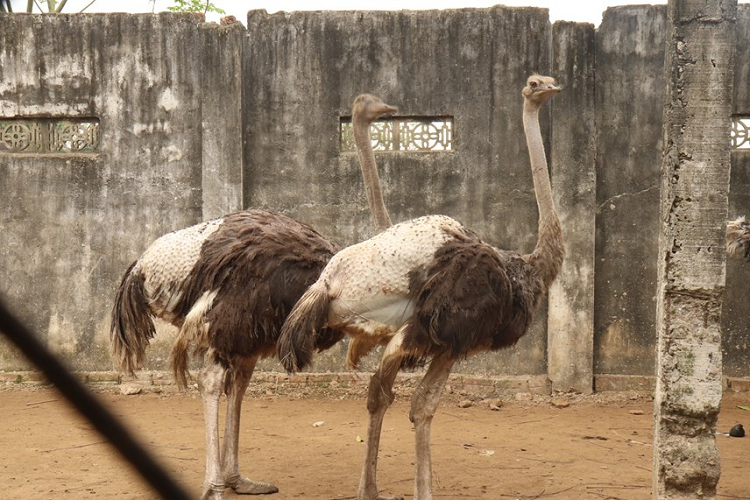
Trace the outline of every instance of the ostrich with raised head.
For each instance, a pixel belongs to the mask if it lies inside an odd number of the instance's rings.
[[[197,380],[203,403],[206,432],[206,469],[202,499],[224,499],[226,486],[241,494],[270,494],[278,491],[274,485],[241,477],[238,461],[238,444],[241,403],[257,361],[274,354],[280,329],[288,313],[303,293],[315,280],[337,249],[335,245],[308,226],[283,215],[267,211],[248,209],[164,235],[155,241],[127,270],[117,291],[112,312],[111,352],[118,369],[132,374],[144,365],[147,345],[156,333],[152,317],[158,317],[178,327],[179,332],[170,356],[170,364],[178,386],[187,387],[189,349],[205,360]],[[379,228],[384,224],[390,225],[377,178],[370,175],[366,161],[374,161],[368,138],[370,122],[397,109],[372,96],[362,96],[355,103],[353,118],[355,141],[364,152],[360,157],[372,214]],[[331,346],[344,336],[334,328],[326,328],[316,340],[316,347],[323,349]],[[224,392],[228,396],[223,444],[220,448],[219,425],[219,399]]]
[[[414,498],[420,500],[432,499],[430,436],[431,423],[446,381],[454,363],[470,355],[514,345],[528,329],[534,309],[559,272],[565,253],[560,221],[555,210],[538,116],[541,105],[559,90],[552,78],[533,74],[523,89],[523,119],[539,213],[538,240],[532,253],[524,254],[497,249],[486,243],[476,234],[448,216],[432,215],[397,224],[367,241],[348,247],[335,255],[316,282],[306,291],[285,322],[277,347],[279,358],[288,371],[295,372],[306,367],[328,329],[345,332],[352,337],[348,354],[348,364],[354,368],[362,356],[378,345],[385,346],[379,365],[370,381],[367,400],[369,419],[365,457],[357,493],[359,500],[382,500],[395,497],[380,496],[376,482],[378,448],[384,413],[393,400],[392,386],[399,369],[430,363],[412,398],[410,416],[415,428],[416,448]]]

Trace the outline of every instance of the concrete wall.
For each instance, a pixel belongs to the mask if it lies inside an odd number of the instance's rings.
[[[726,263],[726,293],[722,311],[723,335],[723,364],[725,374],[732,377],[748,377],[748,359],[750,359],[750,323],[747,319],[750,308],[750,296],[747,292],[747,285],[750,281],[750,267],[742,262],[731,259]],[[750,117],[750,46],[747,42],[750,36],[750,7],[746,5],[738,5],[737,42],[735,58],[733,114]],[[732,151],[729,206],[729,218],[734,218],[741,215],[750,216],[750,149]]]
[[[659,219],[658,212],[662,143],[663,103],[665,88],[663,69],[667,27],[666,6],[630,6],[607,9],[597,33],[596,54],[597,188],[596,197],[596,283],[595,360],[596,372],[619,375],[652,375],[655,367],[655,302]]]
[[[596,67],[597,159],[596,280],[595,373],[623,376],[653,374],[655,369],[656,329],[656,285],[658,236],[660,225],[658,210],[662,155],[662,132],[665,82],[663,69],[667,27],[666,5],[653,6],[627,6],[608,9],[597,32]],[[727,287],[722,315],[724,372],[729,377],[749,377],[747,361],[750,351],[750,325],[747,320],[750,298],[745,290],[750,276],[750,267],[739,261],[727,260]],[[738,12],[733,114],[750,116],[750,50],[745,42],[750,35],[750,6],[739,5]],[[730,183],[730,218],[750,213],[750,150],[734,150],[732,154],[732,175]]]
[[[113,292],[128,265],[159,235],[240,207],[241,200],[240,80],[241,25],[224,27],[204,24],[194,15],[15,15],[0,15],[0,119],[19,117],[75,118],[96,116],[100,121],[100,145],[97,153],[0,154],[0,224],[3,233],[0,248],[0,293],[27,324],[42,335],[51,348],[77,369],[108,369],[108,324]],[[4,370],[21,368],[26,364],[5,344],[0,344],[0,365]],[[163,360],[166,351],[157,349],[151,357]]]
[[[245,61],[245,204],[272,208],[309,222],[344,246],[374,235],[356,153],[339,153],[339,117],[350,113],[353,97],[362,92],[373,92],[399,108],[402,115],[454,117],[456,144],[454,152],[378,154],[377,159],[382,174],[385,201],[394,223],[427,214],[442,213],[458,219],[497,246],[530,251],[534,247],[537,213],[521,120],[521,88],[530,71],[550,73],[551,29],[546,10],[498,7],[486,10],[374,12],[306,12],[267,14],[263,11],[249,12]],[[476,357],[461,365],[460,370],[480,374],[505,373],[544,374],[546,366],[546,340],[544,315],[517,347],[501,353]],[[317,361],[317,368],[345,370],[344,359],[335,348],[329,357]],[[545,132],[549,130],[550,111],[547,107],[542,118]]]
[[[654,372],[656,264],[666,17],[665,6],[632,6],[609,9],[600,28],[574,23],[549,23],[546,10],[501,7],[444,11],[249,13],[247,27],[207,25],[192,15],[0,15],[0,119],[17,116],[96,117],[102,122],[99,153],[37,156],[0,153],[0,201],[0,221],[4,244],[0,246],[0,294],[74,366],[80,369],[107,369],[108,316],[113,293],[126,267],[161,233],[246,206],[275,209],[307,222],[345,246],[373,235],[356,154],[339,152],[339,119],[348,114],[355,94],[374,92],[412,116],[453,116],[456,148],[450,153],[378,153],[388,209],[395,222],[430,213],[444,213],[464,222],[497,246],[526,251],[534,246],[537,214],[522,127],[520,89],[530,71],[554,74],[566,89],[545,108],[542,118],[555,195],[569,244],[566,266],[528,335],[514,349],[462,362],[457,372],[494,377],[514,375],[550,378],[555,389],[590,390],[593,376],[651,376]],[[725,367],[729,376],[746,377],[750,330],[744,317],[750,306],[742,288],[750,268],[732,261],[727,268]],[[748,152],[734,152],[730,213],[750,213]],[[166,328],[149,353],[152,368],[163,369],[172,331]],[[316,370],[343,370],[343,344],[317,359]],[[744,83],[750,76],[750,50],[738,41],[736,80]],[[11,370],[25,366],[16,354],[0,343],[0,369]],[[735,83],[735,112],[750,113],[748,85]],[[741,5],[737,39],[746,41],[750,34],[750,9]],[[279,370],[274,361],[262,369]]]

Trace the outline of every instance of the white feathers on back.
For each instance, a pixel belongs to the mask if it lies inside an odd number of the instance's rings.
[[[427,264],[433,259],[436,250],[446,242],[454,237],[454,233],[461,230],[462,225],[450,217],[439,215],[429,215],[398,224],[366,241],[346,248],[335,255],[321,276],[319,282],[327,283],[331,299],[332,322],[336,324],[351,322],[357,324],[362,331],[377,330],[382,334],[382,328],[387,324],[394,333],[408,319],[413,311],[413,298],[409,296],[409,276],[411,271]],[[377,323],[369,329],[366,322]]]
[[[144,287],[152,310],[158,316],[171,313],[178,302],[181,294],[181,285],[198,260],[204,241],[214,233],[223,222],[223,218],[219,218],[166,234],[155,241],[142,255],[136,264],[134,271],[141,271],[145,277]]]

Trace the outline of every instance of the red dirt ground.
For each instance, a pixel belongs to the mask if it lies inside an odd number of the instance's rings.
[[[652,401],[644,394],[605,393],[587,397],[575,396],[507,398],[498,410],[490,410],[489,401],[475,400],[469,408],[459,407],[466,395],[446,394],[433,423],[434,497],[449,499],[642,499],[651,497]],[[263,499],[354,499],[363,452],[367,418],[363,395],[282,395],[257,391],[244,402],[240,442],[240,470],[251,478],[274,481],[281,493]],[[0,489],[2,498],[75,499],[85,498],[150,499],[156,496],[90,425],[79,417],[54,389],[40,388],[0,391]],[[126,397],[112,388],[98,391],[102,400],[129,425],[167,467],[197,498],[200,494],[204,468],[204,442],[201,404],[196,392],[145,393]],[[382,491],[412,497],[413,463],[413,430],[408,418],[408,398],[401,395],[386,416],[380,452],[379,485]],[[750,438],[717,437],[722,463],[722,475],[719,487],[719,499],[750,499],[750,482],[748,475]],[[750,403],[750,395],[730,395],[724,399],[718,429],[726,431],[737,422],[748,424],[750,413],[736,407]],[[229,499],[240,497],[228,491]]]

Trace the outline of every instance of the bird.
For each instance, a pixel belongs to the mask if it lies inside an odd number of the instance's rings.
[[[523,89],[523,119],[539,216],[537,241],[532,253],[524,254],[495,248],[457,221],[445,215],[429,215],[396,224],[371,238],[339,251],[294,307],[283,326],[277,346],[279,360],[288,372],[293,373],[308,367],[323,335],[329,327],[351,336],[346,362],[352,369],[375,346],[384,346],[379,365],[370,378],[367,397],[368,423],[365,455],[356,496],[359,500],[394,500],[402,497],[380,495],[376,479],[379,441],[384,414],[394,399],[392,388],[398,370],[428,365],[425,374],[412,395],[409,417],[415,428],[416,449],[414,495],[415,500],[432,499],[432,473],[430,443],[431,424],[447,379],[455,363],[478,352],[491,351],[514,345],[529,328],[534,310],[559,272],[566,253],[560,220],[555,209],[539,121],[539,110],[545,101],[561,90],[553,77],[532,74]]]
[[[726,233],[726,248],[728,256],[735,258],[743,258],[750,261],[750,222],[746,221],[745,217],[739,217],[738,219],[727,222]]]
[[[189,349],[194,346],[195,354],[205,359],[197,380],[203,401],[206,430],[206,469],[202,499],[218,500],[225,498],[225,486],[241,494],[269,494],[279,491],[275,485],[243,478],[239,473],[238,454],[239,423],[242,400],[257,361],[275,354],[275,344],[284,318],[302,294],[317,278],[338,247],[308,226],[278,213],[247,209],[161,236],[128,268],[116,293],[112,313],[110,349],[117,368],[132,375],[144,365],[147,346],[156,333],[152,317],[160,318],[181,329],[169,358],[175,381],[183,388],[187,387]],[[352,116],[354,133],[372,216],[378,228],[391,226],[384,204],[369,136],[371,123],[382,115],[398,111],[375,96],[364,94],[355,98]],[[223,392],[227,395],[227,412],[223,447],[220,452],[218,424],[219,399]],[[345,334],[329,328],[318,341],[321,349],[334,345]]]
[[[111,318],[110,349],[114,363],[121,371],[133,374],[144,365],[146,349],[155,332],[153,317],[161,318],[180,329],[170,355],[170,365],[176,381],[183,388],[187,386],[190,349],[204,361],[197,378],[203,406],[206,434],[206,467],[202,500],[226,499],[225,488],[230,487],[238,494],[268,494],[277,492],[278,488],[270,483],[251,480],[240,475],[238,460],[239,423],[242,400],[257,361],[275,354],[275,343],[286,315],[310,284],[314,282],[338,247],[309,226],[281,214],[263,210],[245,210],[233,213],[166,234],[154,241],[126,271],[116,292]],[[220,451],[219,426],[219,401],[222,394],[228,396],[223,444]],[[344,334],[328,328],[319,340],[324,345],[334,345]]]

